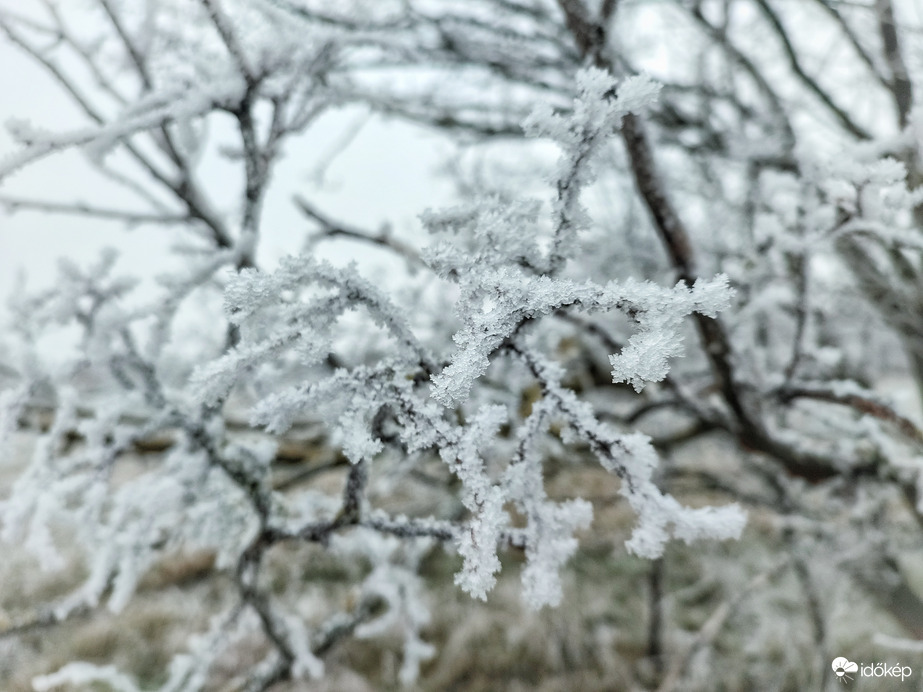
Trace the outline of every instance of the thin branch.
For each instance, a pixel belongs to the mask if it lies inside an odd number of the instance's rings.
[[[129,36],[122,22],[112,7],[110,0],[98,0],[127,50],[141,80],[145,90],[151,90],[153,84],[144,58]]]
[[[105,12],[128,53],[140,79],[144,92],[149,92],[153,90],[154,84],[144,56],[130,36],[126,28],[113,7],[110,0],[98,0]],[[183,179],[188,181],[191,177],[186,159],[180,152],[167,125],[163,124],[159,129],[160,137],[152,136],[159,148],[167,154],[180,170]]]
[[[872,57],[859,40],[859,37],[832,2],[828,0],[813,0],[833,18],[862,62],[867,66],[869,70],[882,85],[890,90],[892,85],[876,64]]]
[[[451,541],[456,539],[461,527],[451,522],[439,520],[427,519],[403,518],[399,520],[389,519],[377,514],[371,518],[361,521],[360,525],[380,532],[404,538],[419,537],[429,537],[442,541]]]
[[[695,283],[697,272],[689,233],[662,187],[662,183],[649,140],[639,119],[632,113],[623,118],[621,131],[637,188],[648,209],[680,279],[691,286]],[[723,324],[717,319],[694,312],[693,316],[702,344],[703,350],[711,365],[718,388],[744,433],[752,437],[756,434],[757,426],[746,409],[735,384],[731,363],[731,346]]]
[[[112,80],[105,75],[97,62],[90,53],[72,33],[60,14],[56,5],[48,0],[42,0],[42,4],[46,7],[47,11],[54,19],[59,36],[79,55],[92,74],[97,85],[107,93],[118,103],[123,106],[127,103],[127,99],[116,90]]]
[[[303,197],[297,194],[292,197],[294,203],[303,214],[317,223],[321,228],[320,237],[314,239],[315,241],[324,238],[343,237],[353,239],[387,248],[400,255],[411,265],[417,267],[424,267],[425,264],[418,252],[412,247],[402,242],[383,230],[376,234],[361,230],[333,220],[328,217],[311,204]]]
[[[663,557],[651,561],[648,577],[649,591],[648,595],[649,613],[647,632],[647,657],[652,663],[655,675],[658,679],[663,674],[664,668],[664,582],[665,561]]]
[[[784,371],[784,375],[787,382],[792,380],[802,360],[804,351],[804,342],[809,310],[808,304],[809,262],[807,257],[803,253],[791,253],[788,258],[792,273],[795,279],[795,319],[795,333],[792,340],[792,351],[789,362]]]
[[[0,195],[0,205],[12,213],[21,209],[46,213],[85,216],[124,222],[130,225],[141,224],[178,224],[190,221],[189,215],[181,214],[152,213],[136,212],[95,206],[80,202],[72,203],[55,202],[4,195]]]
[[[629,157],[631,169],[638,191],[649,211],[679,278],[691,286],[696,282],[697,274],[689,233],[662,187],[662,183],[649,140],[639,119],[630,112],[622,118],[621,134]],[[726,332],[718,320],[694,312],[693,318],[698,329],[704,352],[710,363],[720,391],[742,429],[742,434],[752,438],[759,436],[759,429],[744,406],[733,380],[730,345]],[[599,67],[613,73],[613,64],[604,54],[607,38],[605,29],[587,19],[588,13],[580,0],[558,0],[567,18],[567,22],[581,51]]]
[[[808,398],[837,404],[851,408],[860,413],[868,415],[893,424],[908,439],[918,444],[923,444],[923,431],[911,420],[901,415],[885,404],[872,398],[858,394],[838,392],[829,387],[794,384],[780,389],[777,393],[781,401],[787,402],[797,398]]]
[[[795,136],[786,111],[779,96],[752,60],[731,42],[721,29],[711,24],[702,13],[700,5],[696,3],[690,11],[692,17],[711,39],[723,47],[731,61],[739,66],[750,78],[755,86],[765,99],[770,111],[775,115],[780,130],[783,148],[786,153],[790,152],[795,144]]]
[[[829,663],[831,659],[827,651],[827,628],[824,616],[824,608],[819,595],[817,585],[812,575],[808,564],[795,542],[794,532],[790,529],[785,531],[792,550],[792,566],[804,593],[809,619],[811,623],[815,647],[815,657],[817,661],[819,689],[824,689],[830,668]]]
[[[15,31],[10,23],[0,13],[0,29],[12,43],[21,49],[45,68],[55,79],[58,83],[93,121],[100,124],[104,122],[104,118],[83,94],[78,90],[74,84],[57,65],[44,55],[42,51],[28,42],[22,35]]]
[[[178,198],[189,210],[191,216],[202,221],[209,227],[213,239],[218,247],[232,248],[232,240],[223,223],[211,209],[197,186],[193,185],[189,176],[184,170],[178,181],[173,180],[140,151],[129,139],[132,133],[127,128],[121,143],[132,157],[152,178]],[[103,115],[77,87],[74,82],[60,67],[27,41],[0,15],[0,29],[10,40],[46,69],[93,122],[99,125],[107,124],[107,120]],[[34,146],[13,158],[13,162],[6,166],[8,172],[62,149],[88,143],[96,139],[96,133],[79,133],[65,142],[52,142]],[[149,126],[163,126],[163,120],[147,125]],[[141,123],[138,128],[145,129]]]
[[[685,484],[692,485],[694,493],[707,492],[720,492],[735,500],[750,506],[780,513],[787,513],[789,510],[780,499],[786,494],[780,491],[775,475],[765,480],[774,481],[769,483],[773,492],[771,498],[748,490],[744,490],[732,484],[727,478],[728,474],[717,474],[702,470],[684,468],[673,466],[664,471],[664,480],[670,482],[673,487],[679,487]]]
[[[820,85],[817,80],[806,73],[784,26],[775,11],[771,8],[766,0],[755,0],[779,38],[791,69],[807,89],[816,96],[845,128],[856,137],[862,140],[870,140],[871,136],[868,131],[853,120],[846,111],[834,102],[832,98]]]
[[[317,656],[323,656],[339,641],[353,634],[356,628],[363,623],[370,620],[379,615],[384,611],[387,605],[383,599],[376,597],[363,598],[352,613],[341,613],[330,618],[322,627],[320,631],[316,634],[312,643],[312,652]]]
[[[252,86],[256,83],[257,77],[248,64],[244,50],[237,40],[227,18],[219,8],[216,0],[199,0],[200,4],[204,7],[215,28],[248,85]]]
[[[340,455],[334,460],[305,468],[298,471],[282,479],[273,482],[273,490],[277,492],[283,492],[312,479],[317,476],[330,471],[341,470],[349,465],[348,459],[344,456]],[[275,461],[279,461],[278,454]]]
[[[748,599],[751,593],[762,588],[779,574],[791,563],[788,557],[772,568],[750,580],[735,596],[724,601],[716,608],[697,633],[694,639],[672,658],[666,675],[656,692],[671,692],[682,688],[682,679],[692,660],[699,651],[713,643],[727,621]]]

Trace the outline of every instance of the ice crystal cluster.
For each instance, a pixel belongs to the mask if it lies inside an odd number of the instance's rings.
[[[32,358],[23,359],[23,382],[0,397],[0,430],[9,433],[44,405],[54,412],[29,465],[0,506],[1,538],[27,546],[48,570],[63,568],[60,529],[64,525],[86,556],[88,575],[81,588],[51,606],[48,617],[57,620],[104,604],[115,612],[127,606],[147,569],[171,549],[211,549],[238,591],[237,605],[213,618],[211,629],[190,641],[188,653],[176,658],[160,690],[197,690],[207,683],[209,668],[228,646],[254,632],[263,633],[271,652],[249,675],[250,689],[263,689],[282,678],[323,675],[322,653],[340,636],[403,632],[404,657],[399,679],[410,685],[433,649],[421,636],[431,605],[415,568],[422,554],[438,543],[462,557],[454,582],[474,598],[487,599],[501,567],[499,551],[523,550],[522,593],[530,609],[559,605],[562,598],[561,568],[577,550],[577,532],[591,525],[593,507],[584,499],[553,500],[545,490],[542,467],[551,444],[574,457],[589,454],[620,480],[620,492],[638,516],[627,550],[655,559],[669,540],[725,539],[739,536],[745,519],[738,505],[689,509],[657,488],[657,453],[646,435],[609,423],[566,382],[566,367],[555,358],[554,344],[567,320],[627,320],[632,326],[626,342],[610,355],[612,387],[628,385],[636,391],[663,379],[682,350],[688,315],[712,317],[727,307],[731,291],[724,276],[667,286],[632,280],[598,282],[581,277],[568,262],[582,253],[582,239],[594,222],[580,195],[593,180],[599,156],[628,113],[640,113],[657,98],[658,86],[643,76],[618,81],[602,69],[586,68],[577,73],[575,99],[565,110],[541,105],[522,123],[527,135],[553,142],[561,152],[543,200],[496,195],[420,215],[433,240],[421,255],[426,271],[415,279],[417,303],[362,275],[356,265],[337,266],[308,254],[286,258],[273,269],[258,269],[253,259],[259,196],[269,174],[265,164],[282,134],[299,131],[310,117],[309,91],[325,57],[281,29],[275,52],[260,53],[232,33],[230,19],[205,1],[216,30],[213,41],[194,48],[187,82],[150,66],[150,93],[110,124],[64,137],[18,128],[27,148],[4,164],[4,175],[60,147],[88,146],[100,166],[110,148],[135,132],[156,127],[180,148],[183,133],[193,138],[198,116],[217,105],[236,116],[242,128],[249,200],[238,229],[229,233],[196,198],[186,199],[214,245],[210,252],[187,248],[185,268],[161,279],[157,300],[129,302],[133,281],[115,275],[112,255],[86,270],[65,262],[54,290],[20,301],[19,332]],[[321,620],[270,593],[261,578],[266,553],[281,543],[318,543],[334,554],[371,564],[353,609]],[[342,450],[348,468],[342,494],[276,489],[273,464],[292,427],[324,424],[327,444]],[[381,499],[390,473],[436,458],[449,469],[461,512],[443,516],[410,516]],[[177,347],[171,325],[189,294],[222,281],[227,339],[190,356]],[[136,692],[138,685],[118,670],[77,662],[35,681],[37,690],[99,682],[117,690]],[[32,348],[49,328],[80,334],[74,350],[44,365]],[[258,97],[278,106],[268,141],[246,120],[244,106]],[[164,452],[124,474],[118,470],[142,442],[158,435],[170,439]],[[285,85],[266,78],[281,60],[294,81]],[[538,392],[525,410],[516,397],[529,386]],[[216,50],[230,55],[221,68],[207,57]],[[185,86],[195,79],[212,85],[207,93]],[[246,408],[246,422],[230,420],[235,406]],[[189,161],[189,145],[175,159]]]

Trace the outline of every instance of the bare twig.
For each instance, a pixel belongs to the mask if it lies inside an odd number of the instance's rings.
[[[238,69],[249,85],[253,85],[258,79],[249,64],[243,48],[238,41],[229,20],[218,6],[217,0],[198,0],[205,9],[215,28],[236,64]]]
[[[191,218],[186,214],[149,213],[100,207],[79,202],[73,203],[67,203],[0,195],[0,206],[6,207],[9,211],[14,212],[21,209],[45,213],[84,216],[123,222],[130,225],[143,224],[161,224],[170,225],[188,222]]]
[[[227,248],[232,247],[231,237],[223,222],[211,208],[198,186],[194,184],[188,170],[181,168],[178,180],[160,168],[129,139],[135,133],[123,125],[124,135],[120,142],[132,158],[151,178],[177,198],[189,211],[190,217],[201,220],[210,230],[212,238],[218,247]],[[13,43],[24,51],[46,70],[90,119],[96,124],[102,126],[108,121],[103,114],[77,86],[77,82],[39,48],[28,41],[11,25],[6,14],[0,14],[0,29]],[[97,140],[98,134],[94,131],[86,131],[64,139],[37,143],[28,147],[13,158],[6,168],[7,173],[65,148],[78,146]],[[141,130],[162,127],[167,116],[160,118],[139,119],[137,129]],[[117,176],[123,184],[127,179],[123,176]],[[149,195],[144,195],[145,200],[152,201]]]
[[[402,242],[384,230],[377,233],[372,233],[332,220],[312,205],[303,197],[295,194],[293,201],[300,211],[306,216],[317,223],[321,228],[321,236],[314,238],[315,242],[320,239],[338,237],[348,238],[387,248],[404,258],[412,266],[422,268],[425,264],[417,251],[412,247]]]
[[[844,128],[860,140],[868,140],[872,138],[867,130],[852,119],[847,112],[834,102],[832,97],[822,88],[817,79],[807,74],[803,67],[796,51],[781,20],[766,0],[755,0],[774,30],[781,43],[791,69],[806,88],[818,98],[835,117]]]
[[[923,431],[911,420],[899,414],[889,406],[868,396],[852,393],[844,393],[825,386],[802,385],[795,384],[780,389],[777,393],[782,401],[789,401],[799,398],[813,399],[842,405],[892,424],[908,439],[918,444],[923,444]]]
[[[656,692],[670,692],[681,688],[682,679],[694,656],[701,650],[711,644],[720,633],[725,623],[748,598],[751,593],[762,588],[790,565],[790,559],[785,559],[765,572],[751,579],[735,596],[724,601],[715,609],[691,642],[671,658],[670,665],[664,678]]]

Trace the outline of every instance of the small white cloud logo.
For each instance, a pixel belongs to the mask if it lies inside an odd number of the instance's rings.
[[[859,665],[850,661],[844,657],[836,657],[832,663],[832,668],[838,680],[846,684],[848,680],[853,680],[847,673],[854,673],[858,672]]]

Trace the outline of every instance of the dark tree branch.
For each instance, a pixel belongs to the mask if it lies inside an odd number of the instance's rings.
[[[303,197],[296,194],[293,198],[294,203],[302,213],[321,227],[321,238],[329,238],[340,237],[352,239],[386,248],[396,253],[406,260],[409,265],[420,268],[426,266],[417,250],[395,238],[384,229],[377,233],[372,233],[332,220],[313,206]]]
[[[908,118],[913,102],[913,90],[907,66],[904,59],[891,0],[875,0],[875,8],[878,20],[879,32],[882,40],[885,57],[891,73],[890,89],[892,93],[898,115],[899,126],[903,129],[908,123]]]

